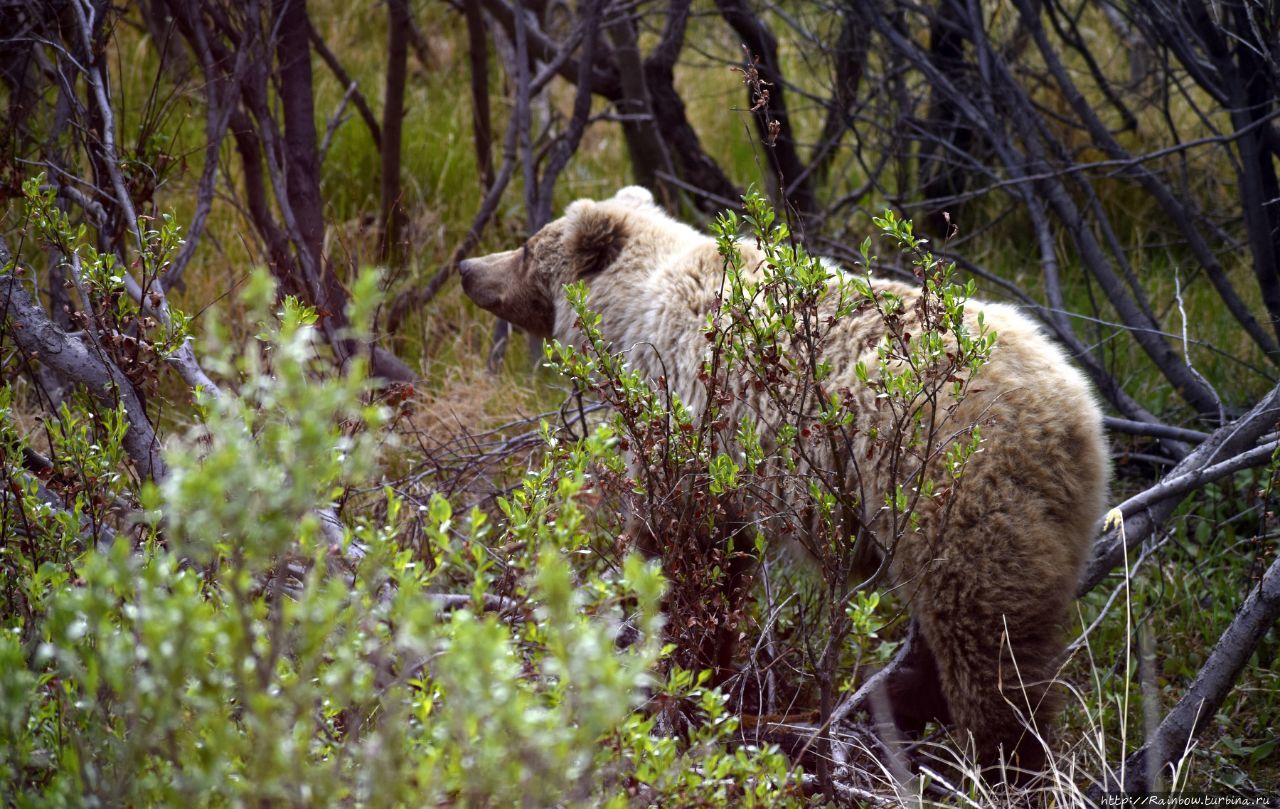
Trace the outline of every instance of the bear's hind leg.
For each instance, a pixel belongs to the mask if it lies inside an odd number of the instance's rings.
[[[960,619],[953,613],[943,615],[921,612],[922,633],[935,653],[941,687],[952,721],[952,732],[963,746],[972,743],[978,764],[990,772],[1003,760],[1008,768],[1003,775],[1012,783],[1024,783],[1045,768],[1050,728],[1060,708],[1060,699],[1051,682],[1062,647],[1061,620],[1057,614],[1023,615],[993,614],[978,610]]]

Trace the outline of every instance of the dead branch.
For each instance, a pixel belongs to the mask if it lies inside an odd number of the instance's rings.
[[[1176,224],[1228,309],[1250,336],[1274,362],[1280,362],[1280,349],[1274,337],[1265,331],[1241,299],[1201,232],[1192,213],[1156,175],[1142,164],[1134,162],[1130,171],[1148,193],[1155,198],[1171,221]],[[1074,84],[1040,22],[1040,8],[1030,0],[1018,0],[1017,4],[1024,24],[1032,34],[1050,72],[1079,118],[1087,127],[1095,142],[1104,148],[1113,160],[1131,161],[1132,157],[1122,146]],[[1099,79],[1095,64],[1094,79]]]
[[[101,406],[109,408],[122,407],[130,426],[124,437],[124,448],[142,477],[157,480],[164,476],[166,467],[160,453],[160,444],[140,398],[124,374],[99,351],[94,349],[83,339],[65,332],[53,322],[27,291],[13,272],[0,272],[0,314],[6,330],[25,354],[52,369],[68,384],[81,384]],[[6,244],[0,239],[0,267],[7,266],[11,258]]]
[[[667,140],[670,153],[676,166],[679,181],[685,189],[696,189],[694,199],[699,209],[712,214],[725,207],[717,200],[732,200],[735,206],[743,193],[703,148],[698,133],[688,120],[684,101],[675,87],[674,69],[684,45],[691,0],[670,0],[660,40],[644,61],[645,81],[659,129]]]
[[[485,228],[494,215],[509,184],[521,153],[519,143],[523,119],[517,107],[517,114],[511,116],[504,138],[502,163],[488,188],[466,234],[451,252],[449,258],[422,288],[401,294],[392,305],[388,317],[388,329],[393,333],[398,331],[407,313],[428,303],[436,296],[457,269],[457,264],[477,246]],[[528,82],[528,89],[522,94],[517,87],[517,98],[537,96],[569,61],[573,46],[579,39],[572,37],[567,45]],[[510,71],[515,72],[515,67],[509,66]]]
[[[1194,739],[1211,723],[1261,640],[1280,617],[1280,558],[1272,563],[1257,586],[1253,588],[1228,628],[1222,635],[1187,692],[1159,725],[1153,738],[1126,757],[1121,778],[1111,772],[1105,773],[1100,782],[1091,792],[1095,799],[1104,791],[1142,792],[1152,789],[1162,780],[1162,774],[1148,769],[1153,763],[1161,769],[1183,757]]]
[[[982,81],[974,85],[982,92],[975,98],[969,85],[962,85],[938,68],[918,41],[905,35],[888,22],[893,17],[883,9],[860,6],[856,8],[864,24],[875,29],[885,44],[901,55],[931,88],[944,94],[968,127],[981,135],[1010,176],[1023,178],[1023,196],[1036,195],[1048,211],[1052,211],[1074,242],[1080,257],[1139,345],[1189,404],[1207,418],[1215,417],[1219,406],[1217,394],[1194,374],[1163,337],[1141,289],[1133,284],[1127,256],[1118,251],[1112,228],[1097,201],[1097,194],[1083,178],[1075,177],[1072,187],[1056,177],[1030,181],[1028,175],[1042,176],[1054,166],[1067,160],[1067,150],[1048,126],[1013,73],[1005,57],[992,44],[980,18],[957,6],[957,24],[975,49]],[[1084,206],[1078,203],[1073,192],[1084,194]],[[942,0],[950,8],[954,0]]]
[[[493,216],[514,172],[516,157],[516,122],[514,117],[509,125],[505,140],[503,162],[484,198],[464,238],[455,246],[448,260],[420,290],[412,290],[401,295],[392,305],[388,318],[388,329],[393,333],[398,330],[406,313],[431,301],[457,269],[458,265],[478,244],[484,229]]]
[[[1253,447],[1260,437],[1272,431],[1280,419],[1280,385],[1272,390],[1246,414],[1213,432],[1165,477],[1172,484],[1166,487],[1164,481],[1134,498],[1135,505],[1121,504],[1119,508],[1124,517],[1122,524],[1102,533],[1082,577],[1077,594],[1084,595],[1095,587],[1107,574],[1121,563],[1127,550],[1141,546],[1174,511],[1184,495],[1209,479],[1212,470],[1222,470],[1223,475],[1245,466],[1231,466],[1238,457],[1247,457],[1246,465],[1258,465],[1268,460]]]
[[[671,175],[674,171],[671,156],[659,130],[646,80],[635,22],[631,15],[621,15],[606,29],[620,72],[620,80],[623,96],[617,103],[617,110],[622,119],[622,129],[627,145],[633,179],[635,183],[654,191],[660,203],[668,210],[678,210],[680,197],[678,191],[662,179],[661,175]]]
[[[1121,513],[1133,513],[1150,508],[1154,503],[1187,494],[1209,483],[1241,470],[1258,466],[1268,462],[1280,446],[1280,441],[1271,441],[1240,453],[1228,459],[1215,464],[1181,474],[1174,473],[1167,476],[1156,485],[1129,499],[1117,507]]]
[[[757,72],[767,94],[761,99],[752,99],[751,107],[760,137],[765,144],[780,193],[785,195],[784,203],[792,205],[803,215],[816,209],[813,191],[807,179],[809,173],[797,150],[796,139],[787,106],[784,81],[779,60],[777,39],[761,19],[752,12],[745,0],[716,0],[716,5],[724,19],[742,40],[750,63],[748,69]]]
[[[308,18],[308,33],[312,45],[341,85],[348,89],[359,115],[370,133],[371,139],[376,149],[381,152],[382,130],[367,100],[359,90],[357,82],[353,80],[319,34]]]
[[[219,75],[214,66],[214,60],[202,27],[190,26],[195,36],[191,45],[210,82],[206,88],[206,145],[201,177],[198,185],[196,210],[189,225],[186,240],[167,272],[160,279],[161,288],[166,291],[182,283],[183,275],[193,257],[213,202],[217,170],[220,162],[220,153],[235,106],[237,86],[246,69],[248,52],[244,50],[237,52],[235,64],[226,76]]]
[[[97,161],[105,167],[115,192],[115,201],[136,241],[139,254],[145,252],[146,246],[135,207],[124,180],[115,146],[115,114],[107,93],[107,86],[102,64],[105,57],[100,54],[95,62],[84,66],[83,72],[102,123],[101,159]],[[129,294],[140,307],[167,326],[171,321],[168,300],[159,278],[143,279],[141,284],[127,271],[122,276]],[[200,366],[188,338],[167,360],[193,388],[216,387]],[[84,0],[77,0],[72,4],[79,27],[82,43],[88,52],[93,53],[91,38],[94,25],[94,6]]]
[[[1107,416],[1104,420],[1104,424],[1108,430],[1127,434],[1171,439],[1188,442],[1193,444],[1202,442],[1209,438],[1209,434],[1199,431],[1157,423],[1146,422]]]
[[[551,219],[552,192],[560,175],[577,149],[585,130],[590,113],[591,97],[589,76],[597,45],[602,0],[584,0],[579,10],[583,43],[581,49],[577,86],[571,118],[551,153],[539,182],[539,189],[534,209],[529,211],[530,219],[528,226],[530,233],[535,232]],[[525,160],[532,160],[531,155],[526,153]]]
[[[319,150],[319,162],[323,165],[332,144],[332,140],[338,129],[347,119],[345,112],[347,106],[350,102],[357,85],[353,82],[347,89],[334,112],[329,118]]]
[[[556,63],[556,72],[564,78],[575,83],[584,72],[590,76],[589,88],[592,93],[616,102],[622,95],[619,78],[615,66],[606,62],[602,64],[582,66],[579,61],[564,53],[564,45],[557,43],[537,26],[525,21],[528,53],[530,57],[544,63]],[[479,0],[511,39],[515,39],[519,14],[506,0]],[[523,12],[523,2],[516,5]]]
[[[1244,227],[1255,278],[1274,331],[1280,336],[1280,214],[1273,201],[1280,197],[1280,183],[1266,128],[1254,126],[1273,111],[1280,94],[1280,73],[1275,70],[1273,44],[1280,33],[1280,17],[1260,5],[1244,2],[1216,13],[1202,3],[1172,6],[1148,1],[1133,4],[1133,21],[1150,43],[1171,53],[1188,75],[1218,102],[1237,134],[1249,129],[1249,134],[1235,140],[1235,159],[1231,161],[1237,181],[1240,219]]]
[[[223,71],[238,60],[232,54],[245,54],[244,74],[235,84],[239,91],[238,102],[230,112],[229,125],[242,161],[244,194],[251,220],[267,250],[270,266],[285,292],[296,295],[317,309],[320,327],[340,364],[364,349],[369,352],[375,374],[390,381],[412,382],[417,375],[393,354],[377,344],[362,347],[351,339],[346,318],[347,293],[323,248],[325,227],[310,59],[311,25],[303,0],[275,0],[265,28],[260,0],[253,0],[243,9],[191,0],[166,0],[185,40],[194,50],[206,46],[213,59],[201,63],[210,87],[231,80]],[[279,120],[272,95],[278,83]]]

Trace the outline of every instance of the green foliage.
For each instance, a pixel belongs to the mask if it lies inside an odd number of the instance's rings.
[[[688,670],[675,669],[666,685],[663,697],[668,704],[684,701],[694,705],[700,720],[683,739],[655,731],[655,718],[636,716],[619,738],[618,759],[635,763],[633,792],[651,805],[676,805],[691,807],[765,807],[806,805],[785,756],[775,748],[759,749],[749,746],[727,747],[725,742],[733,738],[738,729],[738,719],[726,710],[726,699],[718,690],[705,688]]]
[[[28,660],[42,629],[50,592],[91,585],[78,569],[98,554],[84,554],[113,527],[120,541],[138,540],[143,528],[121,531],[123,514],[134,508],[136,493],[115,433],[124,426],[120,411],[98,408],[78,394],[36,426],[31,425],[25,381],[15,370],[0,389],[0,456],[5,488],[0,494],[0,612],[5,630],[0,645],[0,680],[6,690],[0,722],[5,728],[0,758],[6,768],[21,760],[31,778],[12,790],[8,769],[0,780],[0,794],[17,806],[43,802],[32,798],[31,784],[50,779],[60,760],[28,733],[25,748],[7,744],[27,728],[26,706],[32,694],[58,686],[51,673]],[[1173,523],[1175,543],[1161,552],[1158,570],[1147,569],[1133,584],[1135,605],[1144,624],[1160,627],[1163,642],[1157,644],[1160,695],[1166,708],[1180,695],[1187,681],[1197,672],[1209,647],[1230,619],[1248,581],[1274,552],[1274,527],[1270,513],[1256,521],[1243,511],[1254,503],[1245,493],[1258,481],[1240,475],[1236,485],[1213,487]],[[574,531],[562,530],[561,466],[545,465],[506,498],[511,510],[498,526],[479,513],[452,515],[448,502],[437,497],[422,505],[417,532],[428,537],[428,552],[412,560],[370,561],[360,568],[381,583],[395,579],[398,566],[425,566],[433,571],[430,588],[470,595],[472,610],[479,614],[485,593],[512,586],[526,598],[533,582],[526,574],[536,568],[542,533],[548,526],[573,540],[557,547],[569,549],[577,581],[584,587],[600,581],[607,590],[621,565],[601,555],[612,537],[584,535],[599,528],[581,513]],[[457,57],[466,45],[461,16],[445,5],[426,4],[413,10],[432,54],[424,65],[411,55],[403,173],[415,249],[416,276],[435,271],[470,225],[476,193],[475,161],[469,145],[471,117],[467,103],[456,103],[466,91],[466,60]],[[175,73],[172,81],[159,65],[171,53],[156,46],[136,10],[128,11],[105,42],[115,98],[122,168],[131,187],[152,198],[141,205],[175,206],[179,221],[190,220],[204,144],[202,95]],[[1121,175],[1093,178],[1100,201],[1125,244],[1133,271],[1169,331],[1177,333],[1182,313],[1173,309],[1178,273],[1184,283],[1179,304],[1192,328],[1188,353],[1196,368],[1217,386],[1229,405],[1252,401],[1272,383],[1254,367],[1267,362],[1233,319],[1222,315],[1220,297],[1193,267],[1198,265],[1152,202]],[[682,58],[674,70],[695,130],[717,134],[704,140],[705,146],[735,181],[756,177],[767,163],[760,140],[752,134],[737,77],[730,70],[708,70],[709,59],[740,58],[740,43],[715,15],[692,15],[688,40],[701,44],[691,58]],[[1211,786],[1232,785],[1243,776],[1271,778],[1262,785],[1276,789],[1277,756],[1274,745],[1279,690],[1273,674],[1277,639],[1275,630],[1259,651],[1260,670],[1247,669],[1241,690],[1214,720],[1222,728],[1222,744],[1199,751]],[[145,343],[103,346],[122,364],[136,348],[150,368],[151,345],[161,358],[181,343],[189,324],[175,310],[172,329],[137,318],[136,307],[122,289],[123,279],[112,255],[97,256],[76,223],[52,219],[62,213],[53,203],[53,188],[34,188],[44,198],[36,203],[50,226],[28,229],[32,242],[72,245],[71,252],[49,252],[81,264],[83,283],[73,294],[90,298],[94,315],[115,318],[122,335],[144,334]],[[1119,320],[1091,284],[1072,252],[1059,246],[1066,311],[1092,315],[1072,322],[1130,394],[1168,422],[1187,414],[1176,393],[1132,341],[1127,341],[1108,321]],[[335,258],[368,255],[376,235],[365,220],[378,199],[379,158],[367,131],[356,116],[346,115],[349,120],[337,127],[321,171]],[[1010,209],[999,192],[964,201],[961,210],[951,209],[966,232],[965,256],[999,276],[1015,283],[1039,299],[1041,257],[1026,235],[1033,229],[1025,214]],[[454,375],[458,366],[476,365],[488,347],[489,321],[476,318],[456,290],[448,290],[409,323],[395,349],[404,356],[422,355],[428,368],[420,391],[434,392],[437,383]],[[192,286],[179,295],[194,310],[231,311],[232,329],[241,326],[235,302],[224,298],[226,273],[261,260],[255,240],[237,238],[244,225],[242,211],[218,201],[211,213],[206,239],[186,277]],[[308,5],[315,26],[375,106],[385,67],[384,16],[370,13],[361,4],[314,2]],[[795,28],[824,36],[836,18],[820,8],[788,7],[786,18],[765,14],[778,36],[782,71],[804,94],[829,92],[829,71],[815,70],[813,41],[795,38]],[[556,190],[557,201],[609,191],[623,183],[627,167],[621,138],[593,123],[582,149]],[[761,446],[755,423],[747,420],[727,425],[741,453],[721,448],[705,456],[703,470],[716,498],[729,498],[756,479],[756,462],[780,455]],[[1163,116],[1190,138],[1206,120],[1198,114],[1194,86],[1185,105],[1129,105],[1137,118],[1137,128],[1125,127],[1121,137],[1130,151],[1168,153]],[[1176,151],[1177,165],[1155,163],[1179,170],[1187,194],[1204,210],[1234,210],[1234,185],[1223,181],[1222,150]],[[626,476],[618,451],[634,444],[625,433],[597,432],[589,437],[605,447],[582,471],[583,492],[609,481],[608,475]],[[200,527],[197,520],[185,519],[172,531],[191,530],[191,542],[220,560],[218,554],[255,545],[253,520],[244,518],[248,538]],[[869,167],[844,154],[818,182],[823,198],[834,199],[868,181]],[[857,593],[845,609],[854,626],[851,637],[859,649],[880,627],[885,607],[869,603],[875,593]],[[504,246],[521,231],[518,176],[481,248]],[[337,115],[347,87],[316,63],[316,123],[322,132],[328,119]],[[301,514],[297,530],[316,539],[313,512],[300,507],[288,492],[259,493],[260,505],[284,509],[266,521],[276,530],[287,523],[283,514]],[[366,521],[347,513],[357,536],[384,529],[404,532],[404,526],[417,518],[412,509],[389,499],[374,508],[395,514]],[[1251,309],[1261,307],[1246,251],[1227,250],[1222,262]],[[1125,647],[1112,619],[1100,624],[1094,635],[1103,673],[1117,668],[1108,656]],[[914,174],[905,163],[900,171],[877,174],[888,196],[910,205]],[[625,721],[625,744],[671,746],[672,766],[680,766],[683,745],[667,738],[650,739],[629,727],[650,718],[632,713]],[[797,132],[817,132],[824,125],[825,106],[792,104],[790,113]],[[857,241],[865,219],[835,216],[824,225],[832,242]],[[7,143],[60,142],[53,128],[27,117],[21,127],[35,127],[24,137],[16,125]],[[1084,8],[1080,24],[1102,43],[1118,42],[1096,8]],[[149,394],[149,410],[161,414],[165,426],[188,419],[187,408]],[[147,243],[176,245],[176,229],[164,235],[173,220],[143,220]],[[153,278],[171,247],[142,251],[134,271]],[[30,444],[54,460],[51,470],[35,473],[21,461]],[[808,495],[826,513],[834,513],[839,503],[817,481]],[[888,495],[887,505],[900,512],[911,507],[910,485]],[[491,548],[517,532],[522,536],[509,563]],[[1128,80],[1125,69],[1141,62],[1138,53],[1112,62],[1118,84]],[[565,109],[573,88],[553,85],[549,107]],[[58,701],[42,697],[42,717],[30,721],[57,722]],[[183,516],[152,499],[162,529],[168,531],[167,519]],[[280,414],[277,403],[253,422],[252,430],[263,429]],[[131,378],[153,394],[152,375],[145,368],[130,372]],[[888,98],[908,98],[914,93],[907,74],[893,74],[904,82]],[[873,383],[880,371],[878,360],[861,369],[863,384]],[[562,444],[549,451],[568,464],[578,448]],[[1035,89],[1050,108],[1059,100],[1053,88],[1042,84]],[[741,107],[742,126],[724,126],[726,109]],[[1070,69],[1086,70],[1082,57],[1069,50],[1062,54]],[[143,556],[174,553],[171,543],[154,548],[144,542]],[[490,69],[491,92],[503,93],[501,70]],[[961,441],[952,450],[957,471],[970,444]],[[502,132],[507,109],[495,104],[495,132]],[[784,634],[797,616],[778,615],[775,627]],[[351,472],[340,476],[346,483],[378,485]],[[1098,609],[1107,593],[1091,595],[1085,611]],[[502,408],[509,407],[509,376],[500,387]],[[1066,144],[1079,139],[1066,123],[1059,122]],[[257,554],[256,564],[276,569],[271,554]],[[270,451],[281,460],[293,450],[278,443]],[[305,558],[306,552],[284,539],[279,546]],[[175,452],[202,452],[201,444],[183,443]],[[50,490],[65,502],[65,508],[55,507],[45,499]],[[788,442],[801,438],[799,428],[779,434]],[[523,365],[521,351],[507,354],[511,366]],[[608,604],[608,599],[592,589],[588,602]],[[1097,87],[1083,87],[1086,98],[1098,103]],[[332,462],[329,457],[300,450],[298,456],[319,457],[322,465]],[[1228,222],[1226,235],[1241,240],[1240,230]],[[830,419],[841,412],[834,402],[823,410]],[[225,371],[233,383],[243,378],[241,369]],[[756,534],[753,554],[763,551],[763,536]],[[872,64],[889,64],[872,48]],[[1263,482],[1269,500],[1275,474]],[[675,694],[680,690],[668,683],[662,693]],[[388,770],[380,769],[366,779],[367,784]],[[18,367],[10,352],[6,370]],[[1136,710],[1122,721],[1139,722]],[[357,404],[343,413],[358,413],[364,405]],[[78,319],[76,328],[86,330],[90,323]],[[676,778],[664,769],[654,777]],[[262,337],[269,339],[274,326],[266,327]],[[923,495],[935,494],[926,480]],[[204,800],[217,802],[226,790]],[[324,374],[319,364],[307,373]],[[69,786],[62,794],[79,798]],[[641,761],[638,767],[662,769]],[[329,495],[317,491],[316,502]],[[621,600],[629,613],[633,603]]]
[[[127,272],[113,251],[100,252],[94,245],[95,238],[84,223],[73,225],[67,213],[56,205],[56,189],[45,186],[43,173],[22,182],[24,230],[55,250],[79,297],[80,310],[69,313],[76,324],[90,332],[98,346],[136,386],[154,389],[157,364],[171,355],[190,337],[190,316],[177,309],[167,309],[161,318],[154,309],[161,304],[159,297],[145,293],[146,308],[139,306],[126,287]],[[164,213],[157,221],[142,217],[135,223],[140,240],[138,258],[142,289],[148,291],[166,273],[182,242],[179,228],[173,216]]]
[[[1086,736],[1101,760],[1115,765],[1131,747],[1150,737],[1156,722],[1185,695],[1187,685],[1199,674],[1211,649],[1234,619],[1251,586],[1275,557],[1274,503],[1277,466],[1275,457],[1267,467],[1238,473],[1206,487],[1197,502],[1184,504],[1172,520],[1158,565],[1150,562],[1133,570],[1132,580],[1112,588],[1100,587],[1079,601],[1080,624],[1090,628],[1066,675],[1070,681],[1089,684],[1066,715],[1072,727],[1064,737]],[[1271,794],[1280,786],[1276,727],[1280,727],[1280,704],[1270,697],[1277,692],[1276,651],[1280,646],[1280,630],[1273,628],[1241,675],[1240,682],[1206,726],[1201,739],[1178,764],[1177,778],[1170,781],[1169,788]]]
[[[77,559],[94,540],[110,536],[111,510],[128,489],[127,461],[121,445],[127,426],[122,409],[95,409],[87,396],[74,396],[62,404],[58,418],[47,421],[45,436],[52,449],[52,466],[37,477],[25,469],[26,442],[14,419],[12,387],[0,387],[0,465],[6,490],[0,496],[0,509],[5,527],[0,552],[0,614],[23,615],[39,609],[46,592],[65,583]],[[30,641],[32,626],[17,627],[24,638]],[[50,502],[51,490],[61,496],[57,506]]]
[[[6,520],[1,584],[6,599],[0,645],[0,792],[14,806],[82,805],[86,800],[135,805],[237,805],[279,801],[299,805],[624,805],[639,789],[659,804],[692,794],[704,806],[770,805],[791,786],[780,754],[726,746],[733,728],[713,694],[700,697],[709,721],[687,741],[653,738],[653,719],[636,711],[657,682],[651,672],[662,650],[659,607],[665,589],[657,567],[631,555],[610,571],[578,571],[568,560],[589,539],[578,528],[588,468],[610,450],[607,433],[567,449],[510,495],[506,511],[528,551],[504,565],[518,595],[491,604],[493,526],[478,510],[459,520],[444,497],[433,497],[423,517],[434,554],[423,563],[396,541],[408,518],[401,502],[388,494],[383,519],[361,519],[333,546],[316,514],[373,473],[385,410],[368,404],[366,367],[356,359],[338,376],[318,363],[314,313],[289,298],[271,313],[274,289],[261,274],[249,284],[249,306],[263,325],[248,347],[210,338],[211,369],[237,382],[237,394],[201,395],[199,423],[165,449],[170,475],[141,494],[147,517],[136,548],[122,536],[99,547],[84,539],[79,519],[98,506],[77,496],[68,510],[52,511],[17,467],[24,440],[4,407],[3,454],[7,481],[27,480],[4,504],[27,520]],[[118,491],[122,430],[118,415],[95,421],[71,407],[56,430],[53,455],[98,485],[98,498]],[[615,641],[624,622],[639,639],[623,650]],[[377,281],[356,283],[358,299]],[[343,559],[356,548],[363,556],[357,564]]]

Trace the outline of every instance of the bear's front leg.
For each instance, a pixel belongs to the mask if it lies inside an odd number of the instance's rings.
[[[866,712],[878,726],[892,725],[899,733],[912,738],[918,737],[929,721],[950,722],[949,712],[941,687],[936,660],[916,622],[913,618],[903,644],[891,662],[867,680],[833,712],[833,724],[858,711]]]

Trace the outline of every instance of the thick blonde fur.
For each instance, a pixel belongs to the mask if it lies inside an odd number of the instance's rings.
[[[963,401],[946,416],[955,427],[981,426],[982,448],[967,464],[942,526],[940,510],[924,508],[919,533],[905,537],[892,552],[891,577],[909,599],[909,608],[934,659],[945,710],[938,712],[966,744],[970,733],[981,761],[994,762],[1000,750],[1034,768],[1042,759],[1039,744],[1023,731],[1032,716],[1043,736],[1057,708],[1047,688],[1064,645],[1065,624],[1079,574],[1104,507],[1109,469],[1101,412],[1085,379],[1030,319],[1008,305],[970,301],[968,318],[980,311],[998,338],[993,353]],[[575,340],[574,317],[561,287],[580,278],[588,282],[590,307],[601,314],[604,335],[636,367],[652,377],[665,374],[669,384],[696,413],[704,406],[704,390],[696,378],[708,345],[702,332],[721,288],[723,262],[711,238],[666,216],[644,189],[627,188],[605,201],[580,200],[518,250],[464,262],[461,273],[466,290],[478,304],[544,337]],[[865,428],[876,421],[871,393],[854,375],[858,360],[871,369],[884,328],[878,314],[868,312],[840,321],[824,355],[834,369],[829,388],[849,387],[859,402]],[[858,484],[865,503],[879,505],[888,482],[881,462],[863,463]],[[875,281],[877,287],[913,300],[919,291],[892,281]],[[749,400],[741,405],[771,427],[767,407]],[[741,245],[749,269],[761,260],[753,246]],[[912,700],[910,689],[890,696]]]

